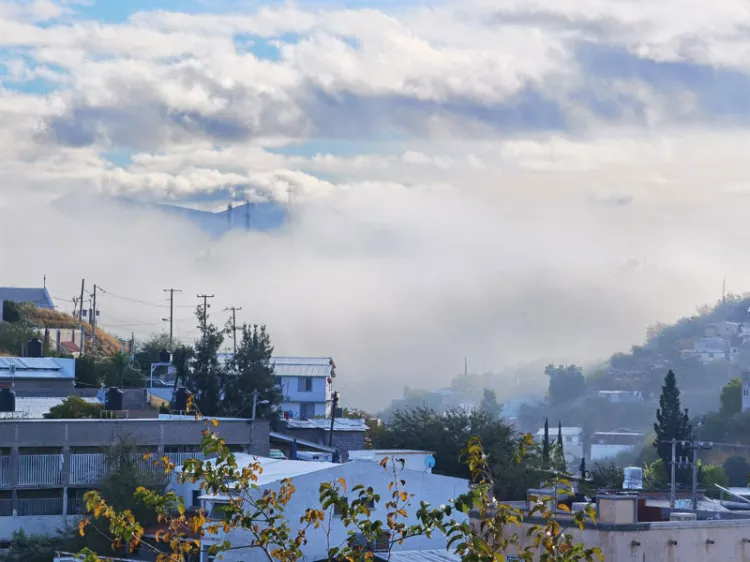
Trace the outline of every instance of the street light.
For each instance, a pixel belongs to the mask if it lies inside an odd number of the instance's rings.
[[[253,392],[253,402],[251,420],[256,420],[256,415],[257,405],[260,404],[262,405],[271,403],[267,400],[258,400],[258,391],[256,388]]]

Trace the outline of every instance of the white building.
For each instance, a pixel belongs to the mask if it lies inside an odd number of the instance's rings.
[[[281,356],[270,359],[283,394],[283,399],[280,408],[286,418],[300,418],[305,419],[327,416],[332,395],[333,381],[336,375],[335,366],[332,357],[292,357]],[[216,355],[221,363],[225,363],[231,359],[232,353],[220,353]]]
[[[296,535],[297,528],[302,526],[300,519],[308,508],[320,505],[319,495],[321,483],[336,484],[340,479],[344,480],[349,490],[354,486],[361,483],[371,486],[382,499],[372,510],[372,519],[382,520],[385,526],[386,513],[385,502],[390,499],[389,485],[395,478],[405,481],[405,490],[414,497],[406,508],[407,516],[404,522],[408,525],[417,523],[416,513],[422,500],[434,506],[450,503],[452,499],[468,491],[468,480],[430,474],[424,471],[400,470],[395,475],[392,466],[386,469],[373,462],[351,462],[340,464],[272,459],[237,453],[236,458],[239,467],[260,463],[262,470],[255,484],[259,487],[252,493],[260,495],[266,490],[278,490],[283,479],[290,479],[296,490],[285,509],[285,516],[292,529],[292,536]],[[347,529],[333,511],[326,512],[326,521],[330,521],[330,543],[328,538],[329,526],[324,524],[318,529],[307,529],[304,559],[310,561],[327,559],[329,545],[345,544],[351,527]],[[187,508],[204,507],[210,516],[222,505],[230,502],[227,496],[204,495],[200,488],[200,483],[178,483],[174,477],[171,488],[182,497]],[[394,545],[394,550],[412,551],[445,550],[447,545],[445,536],[436,532],[432,537],[415,537],[407,540],[401,545]],[[222,562],[267,562],[265,555],[256,549],[229,550],[221,554]],[[203,539],[206,549],[211,540],[222,541],[227,540],[234,545],[249,544],[249,533],[242,529],[233,529],[229,533]]]
[[[566,427],[561,427],[563,439],[563,447],[565,459],[569,467],[573,467],[583,456],[583,429],[579,427]],[[550,443],[556,442],[558,434],[558,427],[549,427],[549,434]],[[544,428],[540,428],[535,436],[537,443],[541,443],[544,438]]]
[[[405,469],[431,473],[435,463],[434,452],[415,450],[395,450],[373,449],[365,449],[363,450],[351,450],[348,452],[350,461],[366,461],[379,463],[385,458],[403,460]]]
[[[597,432],[591,435],[590,456],[591,461],[599,461],[616,458],[619,454],[634,450],[643,440],[643,433],[623,431],[603,432]]]
[[[643,401],[643,396],[641,391],[631,391],[617,390],[613,391],[605,390],[600,390],[597,397],[605,399],[612,403],[631,403]]]

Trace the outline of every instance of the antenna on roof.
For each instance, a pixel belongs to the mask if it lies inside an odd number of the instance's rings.
[[[43,286],[46,290],[46,274],[45,272],[43,279]]]

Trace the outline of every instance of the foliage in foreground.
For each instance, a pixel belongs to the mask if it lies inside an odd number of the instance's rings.
[[[488,456],[478,438],[471,438],[463,453],[471,484],[468,492],[443,506],[435,507],[413,497],[400,475],[404,460],[386,458],[380,465],[393,476],[384,499],[371,487],[361,484],[351,487],[342,479],[320,485],[318,505],[309,507],[299,521],[291,521],[284,512],[295,493],[294,481],[285,478],[277,489],[261,489],[255,484],[262,469],[260,465],[239,466],[220,436],[207,427],[202,440],[202,451],[214,461],[187,460],[180,473],[173,474],[180,482],[198,482],[203,493],[227,496],[231,498],[218,517],[211,517],[203,510],[191,514],[186,511],[181,498],[173,493],[139,487],[134,496],[152,509],[164,529],[156,533],[157,546],[144,542],[144,526],[130,509],[118,510],[96,492],[86,493],[88,516],[80,522],[79,531],[82,536],[90,529],[109,536],[115,549],[151,548],[158,554],[159,562],[183,562],[200,552],[202,539],[212,541],[209,554],[241,549],[260,549],[274,562],[296,562],[302,559],[310,532],[321,529],[328,539],[328,560],[332,562],[374,560],[375,554],[369,545],[385,541],[386,547],[378,556],[389,560],[391,550],[414,537],[441,534],[446,537],[448,548],[467,562],[487,562],[504,559],[504,553],[515,554],[522,560],[531,561],[537,554],[541,561],[567,562],[602,559],[600,551],[575,542],[568,526],[582,528],[587,517],[594,518],[593,508],[561,518],[553,507],[557,500],[551,497],[538,498],[529,514],[527,533],[520,532],[525,513],[496,501],[493,494],[494,484]],[[248,539],[236,546],[219,537],[232,530],[244,530]],[[331,531],[334,521],[347,529],[347,539],[340,543],[331,543]],[[554,475],[551,483],[559,494],[570,494],[570,483]],[[172,474],[175,469],[166,457],[153,462]],[[518,453],[520,460],[534,441],[527,435]],[[98,555],[89,549],[81,551],[86,562],[99,561]],[[386,511],[385,517],[375,518],[372,513],[379,505]],[[561,503],[559,510],[569,512],[569,508]],[[408,517],[410,509],[415,522],[410,524]]]

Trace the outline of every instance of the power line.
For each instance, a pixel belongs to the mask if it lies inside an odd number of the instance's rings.
[[[234,354],[236,357],[237,349],[237,339],[236,316],[236,312],[242,310],[242,307],[229,307],[224,309],[224,311],[232,311],[232,328],[233,348]]]
[[[169,308],[169,304],[161,304],[149,302],[138,299],[127,297],[121,295],[115,294],[100,287],[98,287],[98,290],[114,298],[134,303],[140,304],[146,306],[150,306],[160,308]]]

